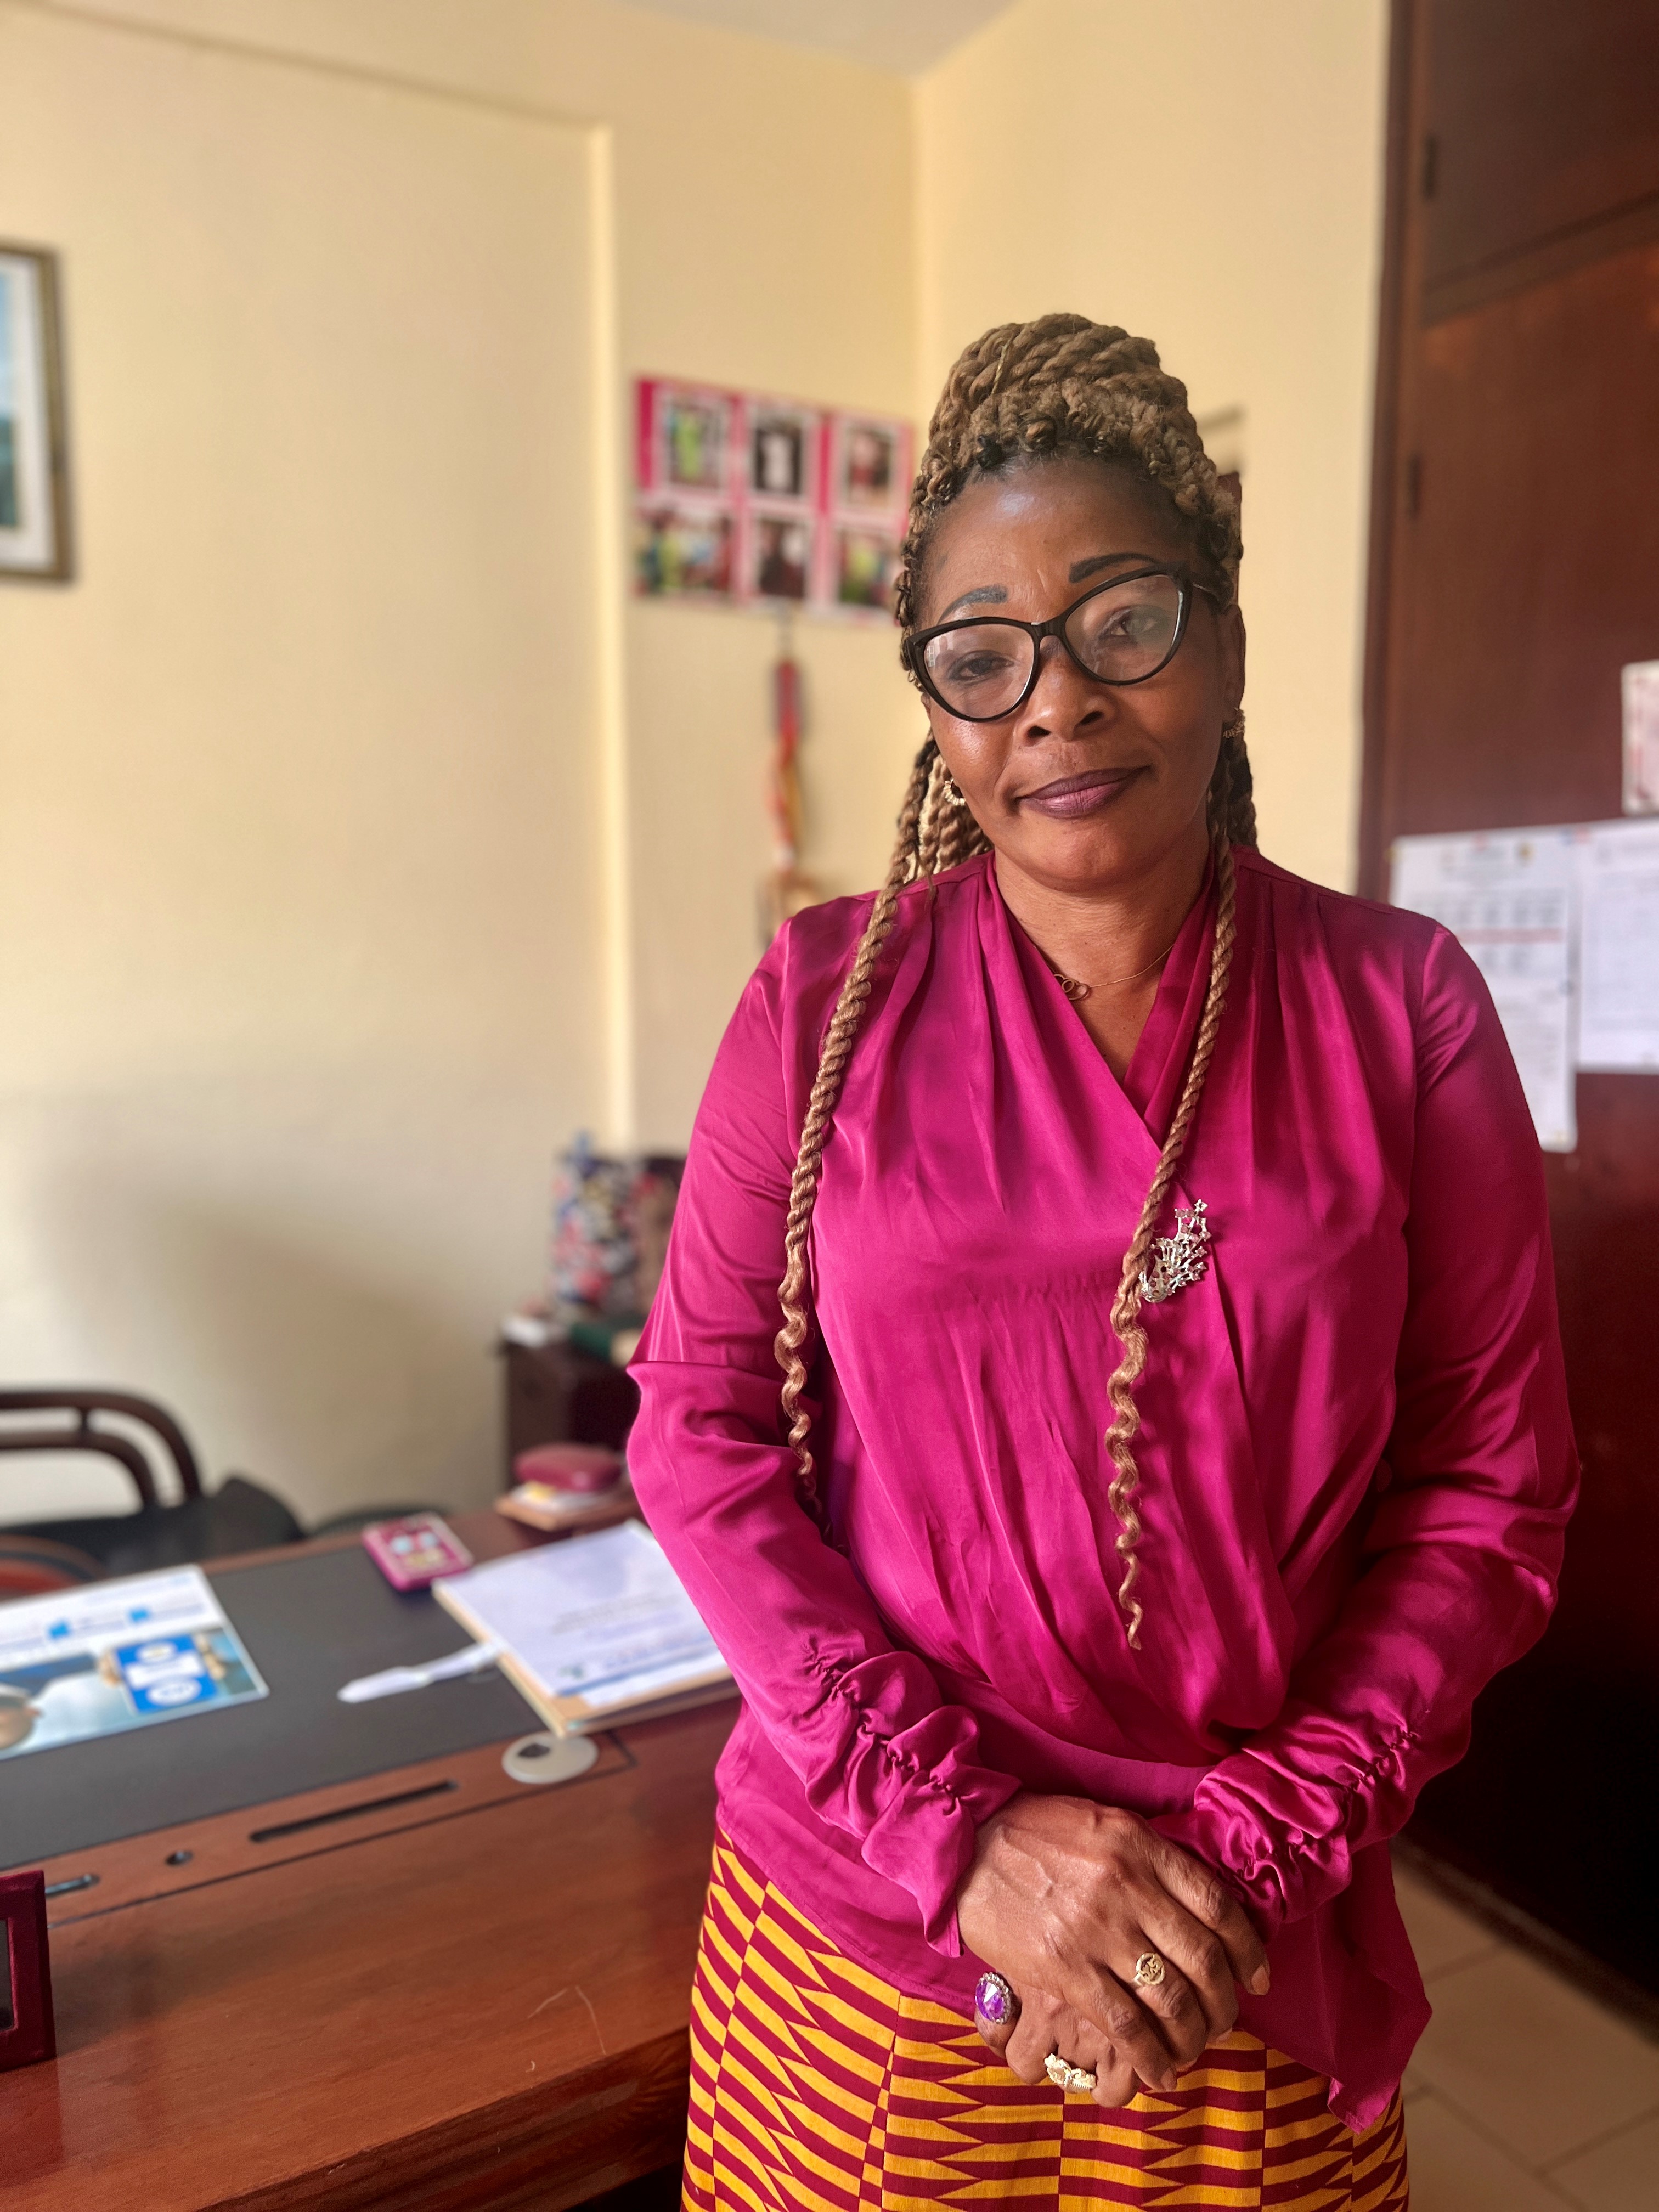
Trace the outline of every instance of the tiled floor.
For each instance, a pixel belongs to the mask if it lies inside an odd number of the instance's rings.
[[[1659,2045],[1465,1914],[1399,1864],[1395,1886],[1436,2015],[1415,2052],[1406,2081],[1413,2212],[1659,2212]]]

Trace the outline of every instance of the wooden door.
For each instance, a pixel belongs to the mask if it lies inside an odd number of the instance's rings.
[[[1659,653],[1659,7],[1638,0],[1395,0],[1387,243],[1374,501],[1361,888],[1385,894],[1389,845],[1397,835],[1612,818],[1620,806],[1620,666]],[[1603,1074],[1578,1078],[1579,1149],[1547,1160],[1569,1381],[1585,1478],[1556,1619],[1541,1647],[1480,1701],[1470,1759],[1425,1793],[1414,1832],[1425,1842],[1621,1972],[1659,1991],[1659,1936],[1638,1899],[1654,1862],[1651,1754],[1659,1688],[1659,1079]]]

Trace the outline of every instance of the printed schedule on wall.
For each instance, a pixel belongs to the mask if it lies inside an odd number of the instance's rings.
[[[1659,1073],[1659,819],[1639,819],[1461,835],[1401,837],[1392,848],[1391,897],[1394,904],[1431,916],[1455,935],[1482,971],[1504,1025],[1544,1150],[1571,1152],[1576,1145],[1576,1073]]]

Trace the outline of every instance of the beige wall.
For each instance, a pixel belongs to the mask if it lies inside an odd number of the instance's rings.
[[[174,1402],[215,1469],[242,1464],[312,1512],[398,1493],[477,1503],[494,1478],[496,1316],[539,1278],[548,1154],[580,1124],[616,1140],[682,1145],[717,1036],[756,955],[771,623],[627,599],[623,538],[626,380],[654,371],[921,415],[955,347],[989,320],[1068,303],[1152,331],[1204,409],[1245,406],[1252,714],[1269,849],[1294,866],[1345,881],[1353,794],[1361,501],[1380,137],[1382,0],[1022,3],[921,83],[598,0],[0,0],[0,232],[64,253],[82,574],[69,590],[0,590],[0,1375],[125,1382]],[[876,879],[919,718],[884,631],[810,623],[797,633],[809,702],[807,862],[832,891]]]
[[[991,324],[1064,306],[1154,337],[1200,416],[1243,406],[1245,480],[1242,599],[1250,635],[1247,710],[1265,851],[1288,867],[1345,888],[1352,883],[1370,390],[1379,249],[1386,13],[1381,0],[1160,0],[1133,6],[1093,0],[1024,0],[927,77],[919,92],[918,160],[924,385],[935,387],[959,345]]]
[[[276,50],[590,125],[600,169],[617,378],[662,372],[847,405],[908,413],[916,390],[911,87],[902,80],[838,60],[600,0],[105,0],[99,14],[262,52]],[[622,609],[626,842],[618,1021],[606,1134],[648,1145],[683,1146],[720,1030],[757,956],[756,888],[770,860],[763,795],[776,632],[769,620],[629,602]],[[811,718],[805,773],[811,823],[806,863],[830,891],[862,888],[881,867],[918,717],[885,631],[814,623],[797,633]]]
[[[548,1156],[574,1129],[683,1143],[714,1039],[756,956],[770,624],[623,601],[617,416],[629,373],[660,370],[896,410],[914,389],[908,89],[896,79],[622,9],[528,0],[225,0],[82,11],[0,1],[0,234],[56,245],[64,261],[82,574],[70,590],[0,590],[0,1374],[127,1382],[175,1403],[215,1468],[243,1465],[313,1513],[387,1495],[482,1501],[495,1473],[495,1320],[540,1279]],[[863,884],[878,864],[912,714],[884,634],[822,626],[801,635],[814,720],[815,868],[836,889]]]

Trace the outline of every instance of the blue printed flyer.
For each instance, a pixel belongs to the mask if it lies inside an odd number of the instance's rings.
[[[191,1566],[0,1603],[0,1759],[225,1707],[269,1693],[200,1569]]]

